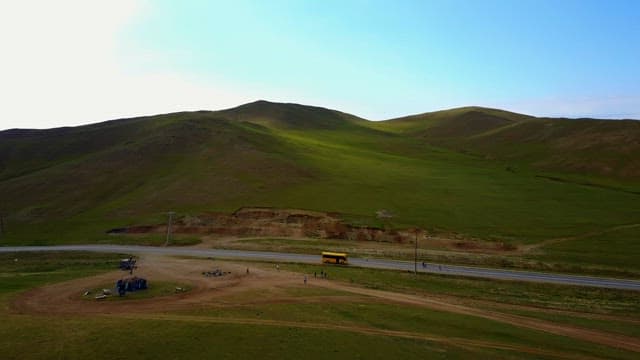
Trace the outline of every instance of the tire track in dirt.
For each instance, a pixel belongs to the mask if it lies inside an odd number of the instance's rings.
[[[289,321],[227,317],[223,318],[203,316],[157,314],[121,314],[116,317],[134,320],[180,321],[221,324],[272,326],[322,330],[343,331],[375,336],[387,336],[435,342],[457,347],[477,347],[526,353],[568,359],[598,359],[570,353],[545,350],[537,348],[495,342],[452,337],[446,337],[429,334],[395,330],[389,330],[369,327],[316,323],[295,322]]]
[[[20,294],[10,302],[11,312],[25,314],[99,315],[103,314],[120,315],[127,314],[151,316],[155,313],[203,307],[239,306],[265,303],[338,302],[360,301],[364,298],[392,303],[402,303],[441,311],[478,317],[512,325],[546,332],[640,353],[640,339],[531,318],[447,302],[446,300],[365,288],[332,281],[310,279],[308,286],[338,290],[359,297],[347,296],[312,296],[297,298],[289,296],[263,297],[238,301],[233,296],[252,291],[262,292],[278,288],[301,287],[301,274],[253,268],[250,275],[245,274],[245,265],[215,262],[210,260],[178,259],[154,255],[143,257],[141,262],[143,270],[138,275],[158,280],[168,280],[184,282],[194,286],[191,291],[175,295],[130,301],[100,302],[81,299],[82,288],[91,288],[98,284],[109,282],[123,276],[121,271],[39,287]],[[224,268],[234,270],[232,275],[219,278],[204,278],[201,272],[214,264],[223,264]]]
[[[601,235],[615,231],[640,227],[640,224],[636,223],[637,224],[628,224],[616,226],[607,229],[588,232],[586,233],[573,236],[564,237],[547,239],[537,243],[526,246],[523,246],[521,251],[525,253],[531,252],[539,249],[543,247],[569,241],[581,239],[593,236]]]
[[[128,276],[126,272],[119,271],[42,286],[29,290],[18,295],[10,301],[10,312],[21,314],[63,314],[80,315],[130,313],[148,313],[190,309],[196,307],[246,305],[277,302],[282,303],[307,302],[340,302],[356,300],[354,296],[347,297],[319,296],[303,298],[297,298],[289,296],[279,296],[275,298],[261,297],[244,299],[240,304],[232,296],[246,292],[300,286],[300,276],[285,272],[273,272],[252,267],[250,274],[246,274],[246,266],[238,264],[200,259],[179,259],[156,255],[143,256],[139,261],[140,269],[135,272],[136,276],[145,277],[150,281],[148,286],[153,286],[154,281],[170,281],[188,285],[192,288],[187,292],[143,299],[115,301],[96,301],[91,298],[87,299],[80,296],[84,291],[102,284],[113,284],[117,279]],[[215,267],[219,267],[232,273],[221,277],[204,277],[201,272]]]
[[[554,308],[550,308],[538,305],[528,305],[509,303],[505,303],[493,300],[486,300],[475,298],[459,297],[452,295],[438,294],[434,294],[427,292],[422,292],[424,297],[429,296],[429,298],[442,302],[466,306],[481,309],[485,309],[502,313],[512,311],[523,311],[550,314],[580,318],[592,320],[596,320],[627,323],[634,325],[640,325],[640,317],[624,315],[619,315],[600,313],[589,313],[572,310]]]
[[[628,323],[634,325],[640,325],[640,318],[636,318],[627,316],[595,313],[587,313],[563,309],[555,309],[532,305],[522,305],[485,300],[475,299],[463,299],[452,296],[446,296],[438,295],[437,298],[447,302],[474,307],[480,307],[485,309],[494,310],[501,312],[500,310],[519,310],[533,312],[543,312],[546,314],[554,314],[593,320],[610,321]]]
[[[628,336],[575,327],[532,318],[489,310],[474,308],[468,306],[453,304],[418,296],[350,286],[333,282],[323,282],[320,286],[384,299],[396,302],[425,307],[436,310],[479,317],[520,327],[523,327],[578,339],[635,352],[640,352],[640,339]]]

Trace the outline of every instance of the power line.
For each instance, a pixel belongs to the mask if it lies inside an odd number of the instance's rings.
[[[0,237],[4,235],[5,231],[4,222],[4,218],[2,213],[0,213]]]
[[[172,219],[175,212],[171,211],[169,211],[168,213],[167,211],[168,217],[167,232],[166,236],[166,240],[164,246],[167,246],[169,242],[171,237],[172,223]]]
[[[422,232],[422,230],[418,228],[411,229],[415,236],[414,245],[414,274],[417,275],[417,268],[418,248],[418,238],[419,236]]]

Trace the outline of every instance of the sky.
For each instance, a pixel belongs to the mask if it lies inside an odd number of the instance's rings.
[[[640,118],[640,1],[541,0],[411,1],[287,0],[253,1],[155,1],[147,0],[75,1],[0,1],[0,128],[45,128],[92,123],[111,119],[189,110],[218,110],[261,99],[329,107],[374,120],[470,105],[493,107],[540,116],[619,118]]]

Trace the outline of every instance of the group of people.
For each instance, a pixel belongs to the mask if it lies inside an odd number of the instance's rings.
[[[326,271],[322,270],[320,272],[320,278],[327,279],[328,277],[328,273]],[[317,278],[317,272],[314,272],[314,278]]]
[[[328,274],[326,271],[322,270],[320,272],[320,278],[326,279],[328,278]],[[304,281],[303,279],[305,286],[307,283],[307,275],[304,275]],[[314,272],[314,278],[318,278],[318,272]]]
[[[322,270],[320,272],[320,278],[327,279],[328,279],[328,274],[326,271]],[[304,275],[303,281],[306,286],[308,279],[307,275]],[[314,271],[314,278],[318,278],[318,272],[316,271]],[[276,270],[279,271],[280,269],[279,264],[276,264]],[[247,274],[249,273],[249,269],[247,267]]]

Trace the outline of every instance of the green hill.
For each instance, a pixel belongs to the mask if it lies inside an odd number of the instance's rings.
[[[108,228],[163,221],[163,212],[171,210],[184,214],[195,214],[205,211],[231,211],[243,206],[270,206],[340,212],[353,222],[380,225],[373,214],[383,208],[395,214],[391,226],[420,226],[434,231],[453,232],[466,236],[517,244],[534,244],[556,238],[577,237],[609,230],[617,226],[640,223],[640,121],[544,119],[497,110],[473,107],[436,112],[376,123],[337,111],[316,107],[260,101],[221,111],[186,112],[112,121],[79,127],[42,130],[9,130],[0,132],[0,211],[5,217],[6,232],[0,239],[3,244],[21,244],[113,241],[104,233]],[[608,231],[605,244],[599,237],[591,238],[591,248],[605,245],[614,258],[632,264],[630,254],[638,255],[637,230],[632,227],[619,233]]]
[[[527,120],[534,118],[530,116],[494,109],[478,107],[464,107],[454,109],[425,113],[380,122],[375,125],[392,131],[415,135],[424,135],[429,134],[442,137],[455,137],[466,136],[485,131],[502,126]]]
[[[470,107],[423,114],[397,119],[389,120],[378,125],[383,128],[423,139],[428,143],[446,147],[454,150],[489,158],[507,161],[513,166],[530,166],[537,169],[556,171],[576,175],[593,175],[615,178],[623,182],[627,181],[634,182],[640,180],[640,122],[631,120],[617,121],[589,119],[561,119],[539,118],[492,109]]]
[[[247,104],[234,108],[217,112],[222,118],[233,120],[261,124],[267,126],[291,129],[340,129],[352,123],[362,123],[367,121],[352,115],[329,109],[290,103],[274,103],[260,100],[255,102]]]

